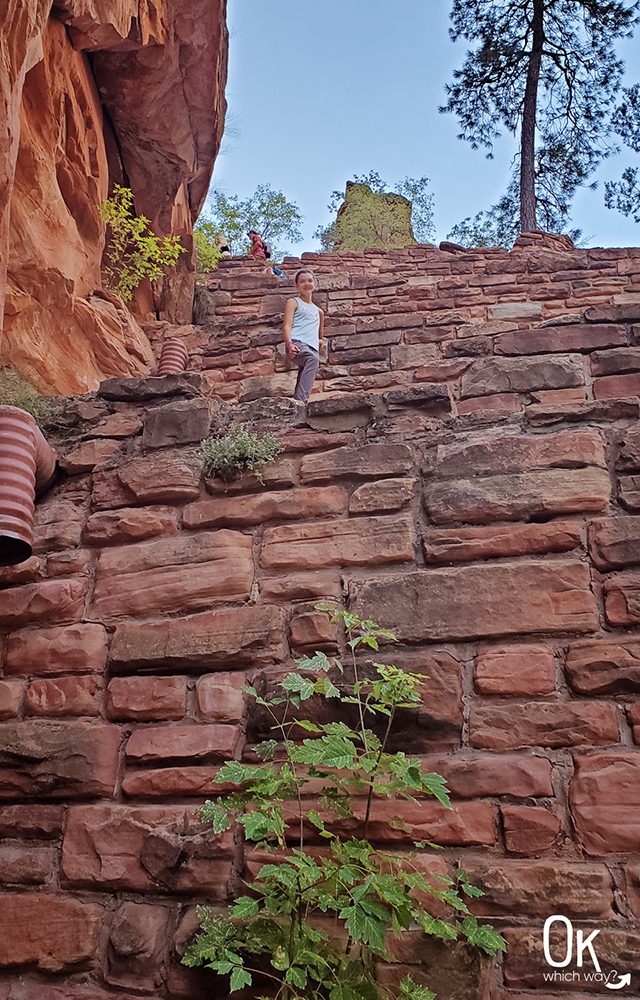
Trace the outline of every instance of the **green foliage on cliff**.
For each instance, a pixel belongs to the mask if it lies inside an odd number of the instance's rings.
[[[178,236],[158,237],[151,231],[149,220],[144,216],[135,216],[132,190],[115,184],[113,196],[99,205],[101,216],[108,226],[108,237],[105,252],[105,264],[104,271],[106,284],[125,301],[130,301],[136,288],[144,278],[155,280],[164,274],[166,268],[174,266],[180,255],[186,251]]]
[[[273,433],[266,433],[260,436],[241,425],[223,436],[205,439],[201,443],[205,475],[217,475],[225,481],[230,479],[236,474],[249,470],[261,481],[264,466],[275,461],[284,449]]]
[[[377,849],[368,840],[375,801],[398,798],[416,802],[429,795],[451,809],[443,777],[423,770],[420,758],[387,751],[397,712],[420,706],[426,677],[385,664],[363,665],[356,653],[377,651],[379,641],[396,638],[373,622],[325,603],[315,608],[330,612],[332,622],[344,625],[350,658],[348,677],[341,663],[320,652],[296,661],[297,670],[288,674],[270,697],[266,690],[247,687],[245,691],[271,720],[273,736],[254,748],[261,764],[230,761],[218,772],[218,782],[235,785],[237,790],[205,803],[200,815],[218,834],[239,823],[245,839],[254,842],[261,851],[278,850],[273,863],[264,864],[250,887],[251,894],[238,899],[225,917],[200,908],[201,932],[183,960],[189,966],[204,965],[229,978],[231,993],[262,980],[279,1000],[434,1000],[431,991],[405,976],[397,989],[377,982],[377,962],[394,963],[389,947],[413,924],[445,941],[461,938],[491,954],[504,948],[504,939],[487,925],[478,925],[464,899],[482,894],[459,869],[450,876],[426,872],[417,853],[403,854]],[[339,707],[352,724],[340,720],[317,724],[309,720],[305,703],[318,698]],[[309,782],[321,786],[318,809],[308,809],[302,797]],[[429,912],[428,897],[450,907],[451,919],[434,918]],[[324,851],[309,851],[304,845],[310,831],[326,845]],[[359,822],[363,837],[346,836],[344,820]],[[407,830],[401,817],[393,817],[389,826]]]

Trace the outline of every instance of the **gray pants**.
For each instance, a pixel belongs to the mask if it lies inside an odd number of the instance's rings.
[[[307,344],[296,340],[291,341],[298,347],[298,351],[293,360],[299,369],[293,398],[300,401],[307,402],[309,398],[319,365],[319,353]]]

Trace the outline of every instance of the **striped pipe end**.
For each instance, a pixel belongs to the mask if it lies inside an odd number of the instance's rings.
[[[167,340],[163,343],[158,370],[158,375],[161,376],[183,372],[186,368],[188,361],[188,351],[183,341],[178,338],[172,338]]]

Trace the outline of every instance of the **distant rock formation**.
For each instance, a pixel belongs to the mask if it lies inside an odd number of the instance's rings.
[[[333,228],[335,232],[333,246],[334,252],[362,251],[368,248],[381,247],[389,249],[404,247],[416,244],[411,225],[411,202],[403,196],[389,192],[375,192],[366,184],[347,181],[345,199],[338,212]]]
[[[192,249],[192,227],[204,201],[224,126],[227,41],[224,0],[55,0],[52,9],[44,0],[7,0],[0,36],[0,196],[0,323],[5,312],[0,357],[27,375],[42,392],[67,393],[88,391],[106,376],[143,374],[154,361],[149,342],[138,325],[110,294],[101,292],[100,267],[105,237],[98,207],[114,181],[132,187],[137,212],[148,217],[157,235],[180,235],[185,246]],[[190,322],[194,282],[191,254],[184,254],[172,275],[138,301],[139,311],[177,322]]]

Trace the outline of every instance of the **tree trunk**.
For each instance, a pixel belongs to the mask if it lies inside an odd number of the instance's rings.
[[[536,231],[535,163],[535,135],[538,85],[544,37],[544,0],[533,0],[532,43],[528,67],[524,99],[521,138],[520,191],[520,229],[522,233]]]

